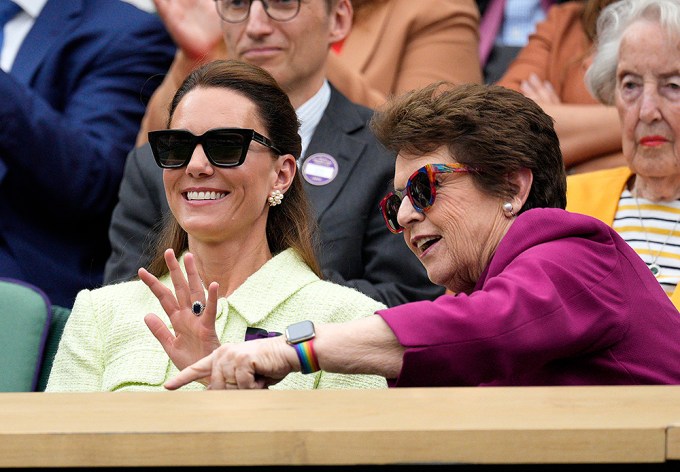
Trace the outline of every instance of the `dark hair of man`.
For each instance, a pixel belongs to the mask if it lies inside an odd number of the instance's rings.
[[[371,122],[371,126],[378,139],[389,149],[402,155],[423,156],[444,146],[457,162],[480,170],[471,174],[478,189],[502,198],[514,197],[518,190],[509,177],[524,167],[533,172],[533,182],[527,199],[520,212],[533,208],[546,207],[564,208],[566,204],[566,174],[558,139],[552,120],[535,102],[519,93],[500,86],[475,84],[453,85],[442,81],[419,90],[415,90],[394,98],[378,109]]]
[[[221,88],[239,93],[252,102],[264,127],[262,131],[283,154],[292,154],[297,160],[301,153],[301,139],[298,133],[299,123],[296,113],[287,95],[267,71],[257,66],[234,60],[221,60],[209,63],[193,71],[185,80],[176,93],[170,105],[168,127],[169,128],[175,110],[185,95],[196,88]],[[282,204],[270,207],[266,228],[266,233],[270,251],[275,255],[289,248],[294,248],[307,265],[321,278],[321,271],[315,254],[317,231],[317,224],[313,217],[299,174],[296,173]],[[168,272],[163,255],[166,248],[173,248],[176,254],[182,254],[188,247],[188,236],[173,216],[169,214],[156,246],[156,253],[148,268],[149,272],[157,276],[163,275]],[[264,202],[253,202],[253,204],[267,204]]]

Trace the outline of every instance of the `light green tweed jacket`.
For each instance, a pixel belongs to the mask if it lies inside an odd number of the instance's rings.
[[[89,290],[83,290],[78,294],[59,345],[47,386],[45,391],[162,391],[164,382],[179,372],[144,322],[144,316],[151,312],[160,316],[172,331],[171,324],[157,299],[143,282],[136,280]],[[218,299],[216,329],[222,343],[244,341],[247,327],[257,327],[282,333],[289,324],[307,319],[320,323],[341,322],[370,315],[385,305],[351,288],[320,280],[297,255],[294,250],[289,249],[271,259],[227,298]],[[334,374],[318,372],[313,374],[292,373],[271,388],[282,389],[344,388],[387,388],[386,380],[380,376]],[[205,388],[202,384],[195,382],[182,388],[194,390]],[[160,280],[172,289],[171,278],[167,275]],[[179,262],[184,270],[183,256]]]

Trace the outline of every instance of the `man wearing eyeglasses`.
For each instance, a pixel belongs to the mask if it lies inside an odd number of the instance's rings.
[[[139,266],[146,264],[150,255],[148,248],[167,208],[161,173],[145,141],[146,131],[165,128],[168,100],[191,69],[201,63],[218,58],[229,57],[261,66],[273,75],[289,96],[301,122],[302,156],[298,166],[321,229],[320,263],[326,279],[353,287],[389,306],[415,300],[434,299],[445,290],[431,283],[423,267],[400,238],[386,231],[379,203],[391,186],[395,157],[383,148],[369,130],[370,110],[351,102],[326,80],[326,61],[331,44],[343,40],[351,28],[352,8],[350,0],[198,0],[171,1],[155,0],[158,11],[180,49],[170,70],[148,106],[137,148],[129,156],[110,230],[113,251],[106,268],[105,283],[134,278]]]

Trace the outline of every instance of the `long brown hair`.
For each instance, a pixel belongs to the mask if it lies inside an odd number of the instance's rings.
[[[288,97],[269,73],[260,67],[235,60],[219,60],[207,64],[193,71],[184,81],[174,96],[170,106],[168,122],[169,127],[174,113],[178,105],[187,93],[197,88],[220,88],[237,92],[252,101],[264,126],[266,134],[283,154],[292,154],[297,160],[301,153],[301,139],[298,133],[299,123],[296,113]],[[270,208],[266,225],[266,235],[270,251],[275,255],[289,248],[295,249],[304,262],[321,278],[320,267],[315,255],[317,232],[317,224],[313,217],[300,177],[296,172],[290,187],[286,190],[284,203]],[[173,216],[169,213],[157,241],[154,257],[148,267],[149,272],[158,277],[169,272],[163,255],[166,248],[172,248],[176,254],[181,254],[188,249],[188,235]]]

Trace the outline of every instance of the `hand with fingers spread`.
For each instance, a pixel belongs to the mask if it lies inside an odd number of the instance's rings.
[[[151,290],[158,299],[173,326],[174,335],[156,314],[150,313],[145,316],[144,320],[147,326],[160,343],[176,367],[181,370],[209,354],[221,344],[215,330],[215,324],[219,284],[213,282],[208,289],[208,296],[206,302],[204,287],[197,270],[194,258],[191,253],[187,253],[184,259],[187,277],[185,278],[173,250],[169,249],[164,252],[165,258],[175,290],[174,293],[154,276],[143,268],[139,270],[139,277]],[[194,310],[194,305],[198,301],[204,308],[198,314]]]
[[[261,339],[235,344],[224,344],[209,355],[184,369],[176,376],[165,383],[167,389],[174,390],[193,381],[209,378],[208,388],[213,390],[232,389],[261,389],[266,388],[277,383],[291,372],[301,370],[295,352],[286,342],[283,336],[273,338]]]

